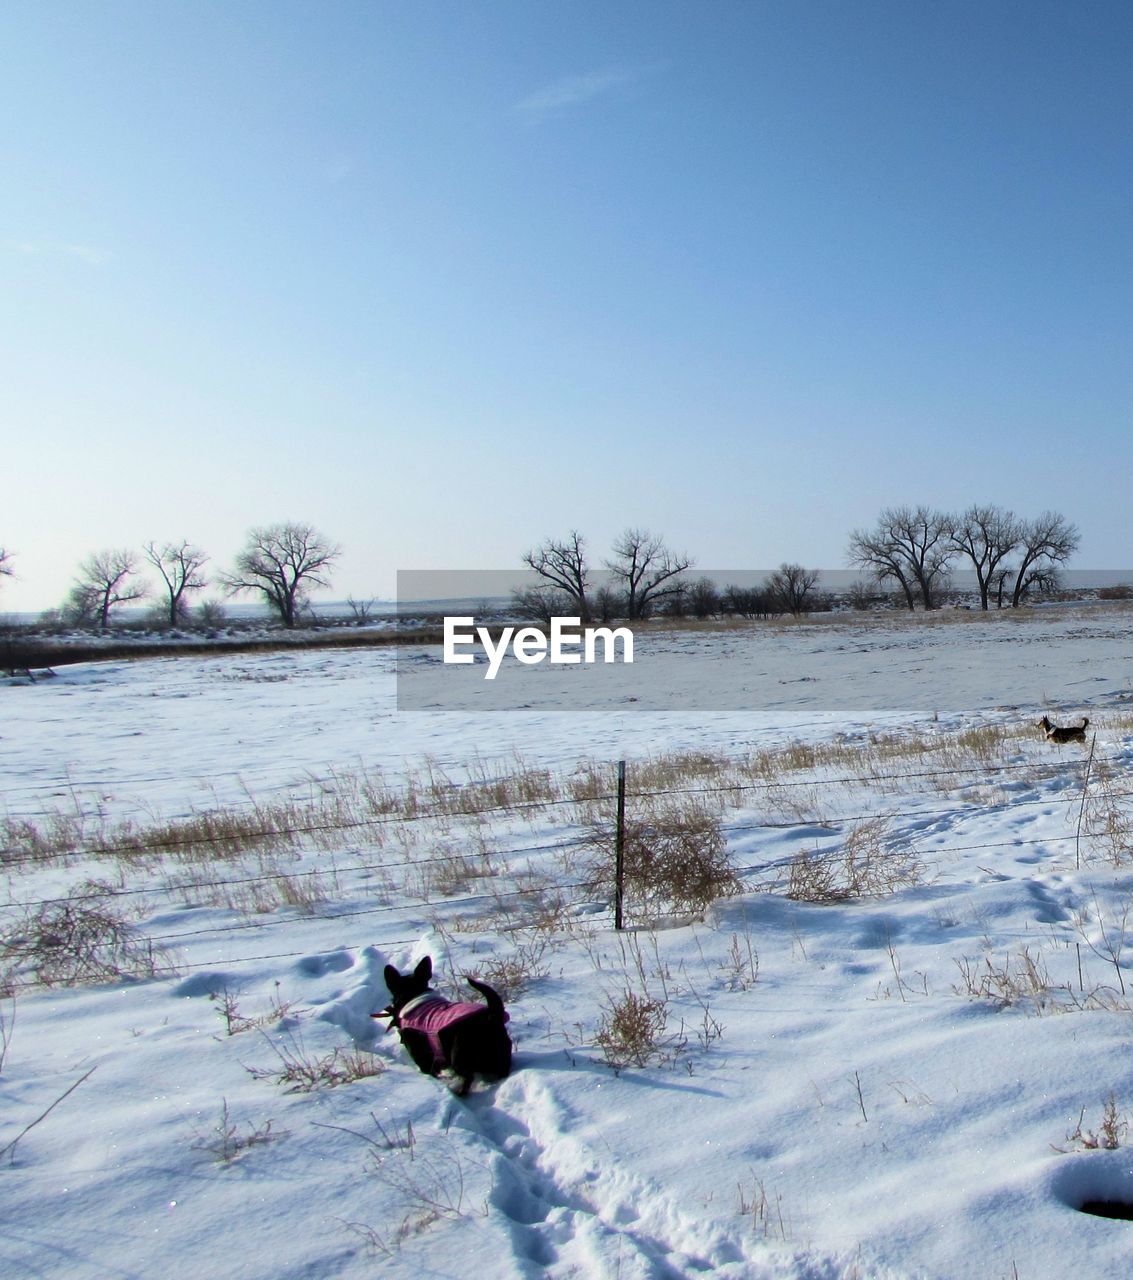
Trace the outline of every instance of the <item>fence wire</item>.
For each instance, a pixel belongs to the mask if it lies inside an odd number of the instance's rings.
[[[232,834],[171,836],[144,845],[145,831],[123,842],[99,843],[54,852],[13,854],[0,849],[0,869],[10,871],[34,865],[115,857],[148,860],[174,855],[183,848],[293,841],[307,836],[464,819],[478,819],[499,814],[523,817],[571,806],[579,809],[616,803],[616,791],[460,808],[438,807],[411,813],[382,813],[357,819],[269,825]],[[897,790],[903,785],[928,781],[936,784],[964,777],[982,782],[1021,773],[1047,781],[1081,782],[1087,761],[1083,760],[1022,761],[906,771],[901,773],[822,776],[627,790],[627,801],[645,802],[672,797],[712,799],[778,793],[785,789],[865,785]],[[812,838],[823,827],[833,836],[843,827],[872,819],[913,821],[968,817],[1036,806],[1081,805],[1086,797],[1081,789],[1076,794],[1009,799],[992,804],[901,809],[817,819],[779,821],[769,817],[721,824],[726,839],[762,831],[799,831]],[[206,891],[223,891],[288,880],[379,873],[451,863],[453,853],[421,858],[362,862],[289,870],[279,867],[258,874],[205,880],[192,879],[134,887],[91,888],[92,898],[179,896]],[[448,909],[593,888],[588,882],[568,882],[440,898],[436,906]],[[159,948],[209,936],[224,938],[280,924],[275,920],[251,920],[146,936],[145,942]],[[594,844],[593,832],[562,839],[490,850],[490,856],[510,857],[565,852]],[[1072,833],[1033,839],[1019,838],[937,848],[937,855],[1078,841],[1079,835]],[[354,919],[407,911],[406,903],[388,903],[348,909],[330,907],[292,919]],[[168,974],[215,967],[219,963],[250,963],[261,960],[299,958],[307,952],[276,952],[221,961],[169,965]],[[74,901],[73,895],[9,900],[0,909],[25,913]],[[789,865],[795,854],[734,868],[740,878],[765,875]],[[416,939],[383,940],[383,950],[413,943]],[[9,984],[11,991],[38,988],[37,983]],[[1113,799],[1128,799],[1133,792],[1110,790]],[[263,857],[266,851],[252,848],[242,852]],[[1094,765],[1108,762],[1095,755]],[[581,906],[577,898],[564,905]],[[1111,756],[1108,763],[1124,763]]]

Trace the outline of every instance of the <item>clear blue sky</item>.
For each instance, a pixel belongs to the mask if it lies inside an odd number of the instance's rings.
[[[997,502],[1027,516],[1053,506],[1082,528],[1079,567],[1133,567],[1129,495],[1133,466],[1133,7],[1125,3],[862,2],[530,3],[55,2],[8,0],[0,12],[0,410],[3,436],[0,544],[15,552],[19,580],[0,582],[0,609],[36,609],[60,602],[79,560],[93,550],[189,537],[226,566],[252,524],[308,520],[345,547],[333,594],[391,594],[397,568],[508,568],[532,544],[579,527],[599,560],[624,526],[649,526],[706,567],[764,567],[786,559],[842,567],[848,534],[889,504]]]

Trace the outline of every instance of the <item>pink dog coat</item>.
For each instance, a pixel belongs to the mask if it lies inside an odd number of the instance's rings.
[[[451,1002],[433,992],[428,992],[410,1001],[397,1012],[396,1023],[400,1028],[416,1031],[427,1036],[434,1060],[434,1070],[439,1070],[446,1065],[446,1056],[440,1040],[440,1031],[472,1016],[487,1012],[487,1006],[481,1003],[461,1002]],[[506,1010],[503,1015],[504,1022],[509,1021]]]

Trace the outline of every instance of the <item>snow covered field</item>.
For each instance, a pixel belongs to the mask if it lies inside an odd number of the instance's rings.
[[[0,1273],[8,1277],[551,1277],[1128,1277],[1133,1259],[1133,1224],[1078,1212],[1083,1200],[1133,1200],[1133,1161],[1122,1121],[1133,1112],[1132,971],[1133,816],[1126,820],[1133,755],[1133,616],[1116,609],[1002,618],[879,620],[646,637],[634,669],[505,669],[499,686],[534,709],[487,713],[482,681],[465,680],[456,710],[397,712],[393,653],[369,650],[151,660],[63,668],[53,680],[0,686],[0,766],[8,821],[3,929],[10,938],[92,876],[105,883],[93,900],[124,915],[156,946],[157,977],[43,989],[25,959],[4,1002],[0,1078]],[[629,785],[720,808],[719,821],[746,890],[705,911],[614,934],[608,890],[585,884],[586,830],[586,787],[608,795],[618,757],[629,760]],[[421,1073],[370,1013],[386,1004],[383,965],[407,966],[431,953],[446,985],[471,971],[506,983],[518,1060],[512,1077],[461,1102]],[[887,866],[918,871],[856,897],[806,902],[790,868],[831,867],[859,839]],[[600,1034],[627,991],[648,999],[666,1020],[653,1061],[612,1069]],[[221,809],[230,823],[210,851],[172,835],[163,856],[122,850],[141,833]],[[274,1078],[335,1054],[379,1073],[301,1092]],[[1084,804],[1087,747],[1048,745],[1033,726],[1045,709],[1060,723],[1089,716],[1096,739]],[[422,703],[441,699],[432,653],[402,666]],[[28,836],[51,828],[80,852],[40,859]],[[1112,1093],[1114,1149],[1104,1149],[1104,1106]]]

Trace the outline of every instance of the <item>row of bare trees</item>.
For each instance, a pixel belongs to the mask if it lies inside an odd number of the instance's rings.
[[[693,563],[689,556],[671,551],[662,538],[640,528],[628,529],[614,541],[610,557],[603,562],[611,583],[592,590],[592,569],[583,535],[573,530],[564,541],[549,539],[523,555],[523,561],[543,582],[516,594],[516,603],[538,616],[548,617],[565,612],[579,616],[585,624],[597,617],[606,619],[617,614],[635,621],[646,617],[665,601],[685,589],[679,578]]]
[[[1018,607],[1029,594],[1048,591],[1056,587],[1059,571],[1080,544],[1078,529],[1059,514],[1049,510],[1030,520],[999,507],[988,504],[971,506],[959,516],[923,506],[886,508],[872,529],[855,531],[850,537],[849,562],[868,571],[879,583],[898,587],[909,610],[937,608],[956,560],[970,563],[976,575],[981,609],[988,610],[993,598],[997,607]]]
[[[608,580],[595,588],[594,573],[584,536],[575,529],[564,540],[548,539],[523,555],[523,563],[542,580],[539,584],[515,593],[515,604],[536,617],[579,616],[585,622],[621,617],[638,621],[658,612],[706,617],[729,611],[752,617],[784,612],[805,613],[819,579],[818,571],[785,562],[758,588],[727,587],[722,591],[707,576],[689,582],[684,576],[694,563],[687,554],[673,552],[661,537],[641,528],[629,528],[616,539],[603,565]]]
[[[103,550],[83,559],[61,613],[68,622],[107,629],[114,608],[149,599],[157,600],[162,620],[172,627],[187,622],[191,599],[210,585],[205,569],[210,557],[191,541],[146,543],[140,555],[131,550]],[[231,571],[218,573],[212,581],[226,597],[248,594],[258,596],[286,627],[293,627],[308,605],[311,588],[330,586],[330,571],[342,551],[310,525],[288,522],[251,529]],[[0,547],[0,575],[13,576],[12,555]],[[202,606],[205,622],[216,620],[222,612],[215,602]],[[155,571],[156,583],[142,578],[147,569]]]
[[[975,572],[981,608],[1019,606],[1030,596],[1055,589],[1059,571],[1079,546],[1079,530],[1061,514],[1049,510],[1030,520],[993,504],[978,504],[957,515],[923,506],[886,508],[873,528],[851,533],[848,562],[866,571],[877,585],[897,589],[908,608],[936,609],[950,584],[956,562],[969,563]],[[574,530],[563,540],[548,539],[522,556],[523,563],[541,579],[538,585],[516,593],[515,604],[539,617],[576,613],[585,621],[619,616],[638,621],[659,610],[708,617],[724,611],[754,616],[788,612],[799,616],[813,605],[820,574],[799,564],[783,563],[760,587],[719,589],[707,576],[690,582],[684,575],[694,563],[688,555],[673,553],[660,536],[633,527],[618,537],[603,564],[609,580],[598,588],[584,537]]]

